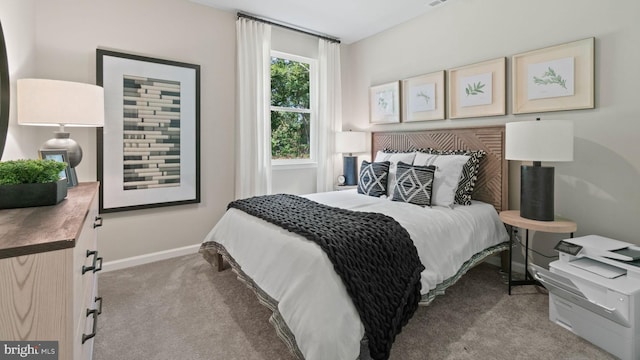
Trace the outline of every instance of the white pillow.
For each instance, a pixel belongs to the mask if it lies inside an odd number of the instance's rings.
[[[437,155],[418,152],[415,157],[413,165],[425,166],[430,165],[436,165],[432,195],[432,205],[437,205],[441,206],[452,207],[455,200],[455,196],[459,181],[464,166],[471,156],[464,155]]]
[[[389,161],[390,163],[388,180],[387,181],[387,196],[391,197],[396,184],[397,163],[401,161],[407,164],[412,164],[416,155],[416,152],[402,153],[386,153],[382,151],[378,151],[375,158],[374,162],[378,162]]]

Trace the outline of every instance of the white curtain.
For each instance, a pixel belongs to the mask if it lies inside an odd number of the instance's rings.
[[[319,39],[319,91],[318,114],[318,149],[317,188],[318,192],[332,191],[338,174],[340,174],[340,155],[335,152],[335,133],[342,129],[341,83],[340,45],[337,43]]]
[[[237,33],[237,63],[236,130],[235,136],[236,150],[236,167],[235,194],[236,198],[243,198],[271,193],[270,101],[270,66],[271,26],[257,21],[241,18],[236,21]]]

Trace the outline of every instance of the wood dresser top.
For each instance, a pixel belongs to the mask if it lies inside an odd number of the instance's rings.
[[[92,202],[98,190],[98,182],[79,183],[75,188],[69,188],[67,198],[57,205],[47,206],[0,210],[0,259],[74,247],[77,239],[81,231]]]

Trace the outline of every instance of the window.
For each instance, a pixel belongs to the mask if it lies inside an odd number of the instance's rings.
[[[314,99],[315,93],[315,60],[273,51],[271,55],[271,138],[272,159],[274,165],[310,164],[315,162],[315,148],[316,144],[315,135],[315,103]]]

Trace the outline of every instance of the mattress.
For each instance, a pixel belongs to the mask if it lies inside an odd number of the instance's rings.
[[[234,269],[256,292],[264,303],[274,311],[272,321],[295,355],[309,360],[322,359],[356,359],[368,355],[361,352],[364,329],[354,306],[326,254],[314,243],[274,225],[235,209],[229,209],[204,240],[202,250],[207,259],[218,249],[233,265]],[[410,204],[357,194],[355,190],[304,195],[317,202],[356,211],[377,212],[393,217],[407,230],[416,247],[419,257],[425,268],[421,275],[422,304],[427,304],[482,257],[505,248],[508,235],[493,206],[475,200],[471,206],[437,207],[425,208]]]

